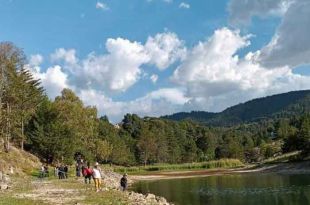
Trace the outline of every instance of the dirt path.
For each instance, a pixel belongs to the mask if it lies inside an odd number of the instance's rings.
[[[57,186],[51,181],[40,180],[36,180],[31,182],[31,184],[32,190],[29,192],[16,194],[15,196],[18,198],[25,198],[30,199],[36,201],[41,201],[48,204],[78,204],[77,202],[82,200],[85,199],[85,198],[79,189],[67,188],[61,188]]]

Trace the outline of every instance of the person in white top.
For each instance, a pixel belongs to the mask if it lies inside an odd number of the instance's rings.
[[[96,191],[99,192],[101,188],[101,178],[102,178],[100,169],[97,164],[97,162],[93,169],[93,177],[95,185]]]

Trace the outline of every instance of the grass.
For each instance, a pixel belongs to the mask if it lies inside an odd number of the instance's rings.
[[[292,152],[286,153],[276,157],[272,157],[267,159],[262,162],[264,164],[271,164],[285,162],[289,162],[296,161],[300,160],[300,157],[301,151],[296,151]]]
[[[237,159],[223,159],[219,160],[215,160],[213,161],[194,163],[174,164],[158,164],[143,166],[124,167],[118,166],[113,168],[115,172],[124,173],[137,174],[150,172],[163,171],[167,171],[198,170],[206,169],[225,168],[232,168],[241,167],[245,165],[239,160]]]
[[[0,205],[40,205],[44,203],[41,201],[36,201],[29,199],[23,198],[19,198],[15,197],[17,193],[18,194],[25,193],[30,193],[33,188],[31,185],[31,178],[27,177],[13,177],[12,180],[13,189],[11,189],[7,191],[0,191]]]
[[[8,172],[9,168],[12,167],[15,174],[22,175],[29,175],[33,169],[39,169],[39,168],[41,164],[38,158],[33,155],[29,153],[16,148],[12,146],[11,147],[10,151],[7,153],[3,150],[3,146],[4,145],[0,146],[0,170],[7,172]]]
[[[5,195],[4,196],[0,194],[0,205],[42,205],[42,202],[38,201],[36,201],[28,199],[23,199],[15,198],[11,196]]]
[[[112,190],[108,190],[110,191],[104,191],[100,193],[97,193],[93,191],[87,191],[86,194],[87,197],[82,201],[84,203],[97,205],[98,204],[107,204],[120,205],[124,205],[128,204],[128,198],[122,193],[118,191]]]

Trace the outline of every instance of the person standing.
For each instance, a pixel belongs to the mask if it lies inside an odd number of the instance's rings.
[[[69,169],[68,171],[68,165],[65,165],[64,168],[64,178],[68,179],[68,173]]]
[[[40,169],[39,179],[40,178],[44,178],[45,174],[45,168],[43,164],[42,165]]]
[[[60,165],[58,172],[59,179],[64,179],[64,166],[62,165]]]
[[[76,166],[76,176],[79,177],[81,176],[81,167],[79,163],[77,163]]]
[[[58,173],[59,169],[58,171],[59,168],[58,164],[54,169],[54,176],[57,177],[58,177]]]
[[[120,182],[121,189],[122,191],[126,191],[127,187],[127,174],[125,173],[121,179]]]
[[[94,180],[96,191],[97,192],[99,192],[101,189],[101,174],[99,166],[98,167],[97,162],[92,171],[92,175]]]
[[[87,167],[84,168],[83,173],[85,181],[85,184],[88,184],[86,183],[90,184],[91,182],[92,177],[93,175],[93,171],[90,167],[89,162],[87,166]]]

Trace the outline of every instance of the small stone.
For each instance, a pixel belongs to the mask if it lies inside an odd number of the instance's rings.
[[[0,187],[1,190],[5,190],[9,188],[10,187],[6,184],[1,184]]]
[[[2,181],[5,182],[10,182],[10,178],[6,175],[3,175],[2,177]]]
[[[167,203],[166,199],[162,197],[158,197],[157,200],[160,204],[167,204]]]
[[[153,194],[147,194],[146,197],[147,200],[156,200],[156,196]]]

